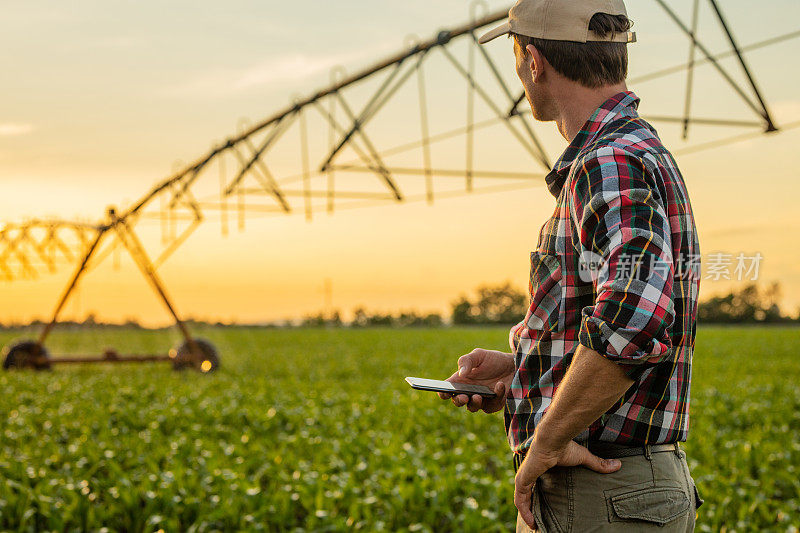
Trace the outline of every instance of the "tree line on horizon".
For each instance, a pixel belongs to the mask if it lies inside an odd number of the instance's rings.
[[[300,321],[283,321],[267,323],[236,323],[212,322],[190,319],[184,321],[190,326],[243,327],[341,327],[361,328],[374,327],[440,327],[448,324],[481,326],[496,325],[513,325],[525,317],[530,295],[507,282],[495,285],[482,285],[477,288],[473,297],[462,295],[452,302],[449,321],[440,313],[405,310],[394,313],[370,311],[363,307],[355,308],[351,322],[345,322],[338,310],[307,315]],[[698,324],[761,324],[800,323],[800,308],[795,317],[784,314],[779,304],[781,293],[780,283],[775,282],[765,287],[749,284],[738,290],[705,299],[698,304]],[[129,319],[121,323],[110,323],[99,321],[95,314],[91,313],[82,321],[61,321],[58,326],[75,327],[132,328],[147,329],[134,319]],[[44,321],[35,320],[25,324],[0,324],[0,329],[44,326]]]

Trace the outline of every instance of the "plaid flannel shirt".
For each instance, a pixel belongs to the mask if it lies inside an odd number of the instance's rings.
[[[507,399],[504,421],[512,451],[523,454],[529,446],[536,426],[550,404],[580,343],[622,366],[635,383],[616,404],[575,439],[581,442],[591,440],[640,445],[685,441],[687,436],[691,362],[694,345],[699,278],[699,244],[686,186],[673,158],[661,143],[654,128],[637,115],[638,97],[628,90],[613,96],[594,112],[546,177],[548,188],[557,199],[555,211],[541,229],[536,250],[531,253],[530,306],[524,319],[511,330],[509,339],[517,368]]]

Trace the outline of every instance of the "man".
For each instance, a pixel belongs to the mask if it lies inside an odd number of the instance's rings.
[[[699,245],[687,191],[675,161],[661,143],[654,128],[637,115],[638,97],[627,89],[627,43],[636,41],[622,0],[519,0],[509,13],[509,21],[480,38],[481,45],[505,33],[513,37],[517,71],[536,121],[554,121],[569,145],[545,180],[556,201],[556,209],[541,229],[535,251],[531,254],[530,307],[524,320],[510,331],[511,353],[477,349],[457,360],[459,369],[449,380],[489,385],[498,395],[492,400],[456,395],[453,404],[491,413],[505,407],[505,424],[516,467],[514,502],[518,509],[517,531],[692,531],[699,499],[679,443],[687,438],[689,393],[699,279]]]

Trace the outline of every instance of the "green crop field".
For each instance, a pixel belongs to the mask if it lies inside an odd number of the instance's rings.
[[[402,379],[408,375],[448,377],[458,356],[476,347],[505,348],[506,329],[456,329],[280,330],[219,328],[198,332],[215,343],[222,355],[222,368],[214,375],[172,372],[166,364],[56,366],[52,372],[5,372],[0,375],[0,420],[2,424],[0,471],[0,530],[216,531],[220,530],[511,531],[514,523],[513,473],[500,415],[470,414],[426,393],[412,391]],[[706,503],[700,510],[699,531],[796,531],[800,520],[800,328],[700,328],[693,377],[690,440],[686,447],[694,476]],[[48,345],[54,353],[98,352],[109,345],[128,352],[162,351],[179,343],[172,331],[98,330],[56,331]],[[1,332],[0,345],[24,335],[19,332]]]

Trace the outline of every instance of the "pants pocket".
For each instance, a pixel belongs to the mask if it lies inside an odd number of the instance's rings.
[[[610,504],[614,515],[614,519],[622,521],[638,521],[647,522],[659,525],[665,525],[688,512],[691,506],[688,496],[682,488],[662,487],[650,487],[617,495],[610,498]]]
[[[571,531],[572,525],[574,498],[572,487],[572,468],[554,467],[542,475],[536,483],[534,496],[541,518],[541,529],[547,533],[565,533]]]
[[[695,484],[693,483],[692,483],[695,501],[695,507],[696,509],[700,507],[704,502],[704,499],[701,498],[698,490]]]
[[[535,498],[538,505],[538,509],[539,513],[537,519],[537,524],[543,533],[561,533],[564,531],[561,526],[558,519],[541,490],[535,490],[534,498]]]

